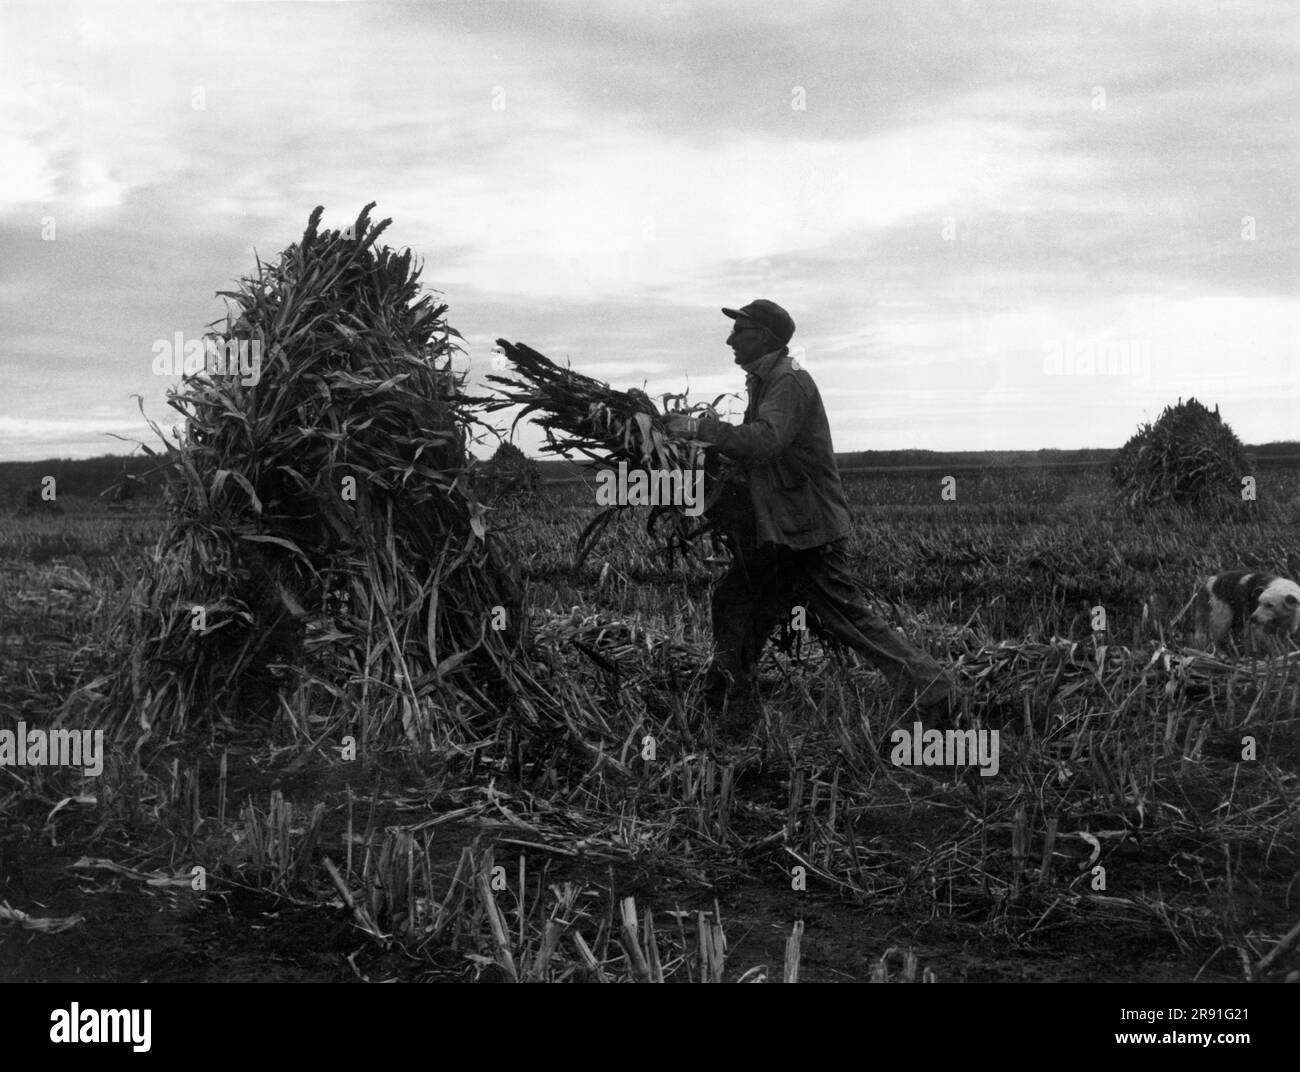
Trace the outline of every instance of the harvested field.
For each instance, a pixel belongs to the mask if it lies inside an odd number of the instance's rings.
[[[966,725],[1000,731],[999,771],[905,768],[890,763],[890,730],[911,720],[893,707],[876,674],[806,642],[765,657],[760,723],[740,742],[721,742],[691,712],[709,642],[707,592],[716,563],[664,558],[636,510],[611,521],[579,569],[572,553],[596,510],[588,486],[545,487],[539,504],[494,509],[486,518],[523,583],[531,637],[527,670],[560,717],[517,735],[493,719],[466,718],[461,732],[381,733],[367,707],[294,693],[259,720],[170,733],[158,722],[146,746],[109,748],[98,779],[55,768],[0,769],[1,974],[5,979],[564,980],[994,980],[1157,981],[1284,979],[1300,962],[1281,940],[1294,925],[1300,802],[1300,653],[1247,660],[1196,654],[1170,622],[1197,577],[1229,563],[1299,575],[1295,473],[1278,469],[1261,474],[1262,501],[1282,504],[1253,524],[1180,520],[1151,529],[1109,508],[1098,476],[985,472],[961,479],[958,503],[941,503],[929,475],[850,479],[854,568],[906,634],[952,663],[967,694]],[[0,698],[4,726],[74,721],[115,673],[108,627],[139,576],[152,570],[163,520],[75,509],[60,517],[7,518],[0,529]],[[1106,608],[1106,632],[1093,633],[1095,606]],[[346,738],[370,743],[351,759]]]

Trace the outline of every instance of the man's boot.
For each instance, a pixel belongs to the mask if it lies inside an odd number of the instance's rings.
[[[703,695],[703,709],[709,723],[716,733],[727,739],[733,739],[746,735],[756,722],[760,711],[756,683],[750,674],[736,679],[730,673],[712,667],[706,679]]]
[[[932,680],[916,697],[917,709],[922,721],[929,727],[942,728],[951,728],[955,726],[957,717],[961,711],[961,694],[954,680],[945,672],[942,676]]]

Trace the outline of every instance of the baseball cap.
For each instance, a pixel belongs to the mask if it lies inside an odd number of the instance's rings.
[[[722,312],[733,320],[742,317],[752,321],[766,328],[784,344],[788,344],[795,330],[794,321],[784,309],[772,301],[764,299],[756,299],[739,309],[722,308]]]

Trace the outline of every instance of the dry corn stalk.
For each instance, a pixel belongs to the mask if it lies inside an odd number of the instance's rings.
[[[606,383],[561,367],[525,344],[496,340],[515,368],[516,377],[490,376],[486,379],[498,385],[499,398],[485,406],[490,412],[521,405],[514,423],[532,414],[548,439],[542,451],[552,453],[578,452],[596,461],[612,464],[626,462],[630,470],[689,471],[704,467],[706,483],[705,513],[721,493],[725,473],[713,454],[707,454],[703,444],[670,436],[662,415],[649,396],[639,390],[618,391]],[[681,506],[652,506],[646,528],[652,533],[667,531],[669,551],[688,551],[710,526],[687,517]],[[579,539],[577,563],[581,562],[621,507],[611,507],[596,516]],[[684,395],[663,395],[664,410],[689,414],[716,413],[724,394],[708,404],[686,406]]]

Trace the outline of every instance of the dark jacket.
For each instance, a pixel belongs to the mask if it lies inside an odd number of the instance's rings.
[[[741,426],[707,422],[701,426],[701,438],[715,443],[722,453],[739,462],[747,474],[759,544],[771,543],[799,550],[821,546],[850,535],[850,519],[833,450],[828,421],[818,389],[807,371],[793,369],[787,349],[783,347],[746,366],[749,403]]]

